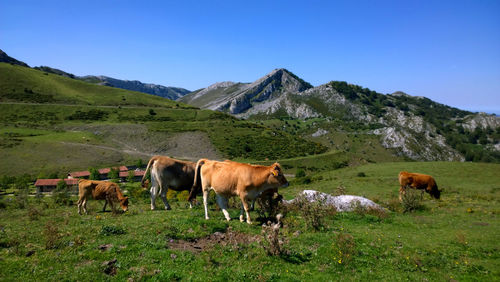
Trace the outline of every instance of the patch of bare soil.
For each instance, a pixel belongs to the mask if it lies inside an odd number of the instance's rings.
[[[65,130],[80,131],[86,131],[95,134],[101,141],[103,145],[92,144],[87,146],[93,146],[102,148],[106,147],[110,150],[115,151],[120,151],[127,154],[134,155],[150,156],[155,155],[166,155],[181,159],[196,160],[200,158],[221,159],[220,155],[212,144],[206,133],[197,131],[174,133],[148,131],[147,126],[135,124],[121,124],[119,125],[96,125],[74,126],[65,128]]]
[[[206,237],[201,238],[191,241],[179,240],[175,240],[171,239],[167,241],[167,246],[169,249],[178,250],[189,251],[195,253],[199,253],[205,250],[210,249],[217,245],[224,246],[231,246],[236,247],[241,244],[249,244],[255,242],[260,242],[261,237],[257,235],[251,235],[244,233],[234,231],[229,227],[226,232],[216,232]]]

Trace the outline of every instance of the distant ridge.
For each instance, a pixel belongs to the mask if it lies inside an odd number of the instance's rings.
[[[183,88],[166,86],[141,82],[136,80],[124,80],[116,79],[111,77],[103,76],[99,76],[87,75],[89,76],[78,77],[78,79],[88,82],[97,84],[135,91],[151,94],[162,97],[172,100],[176,100],[191,92],[188,90]]]
[[[104,76],[99,76],[89,75],[80,77],[62,70],[46,66],[33,67],[33,69],[39,70],[45,72],[59,75],[70,78],[84,81],[96,84],[140,92],[158,96],[172,100],[176,100],[191,92],[187,89],[176,87],[169,87],[161,85],[145,83],[135,80],[122,80]],[[28,67],[30,66],[23,62],[9,56],[0,49],[0,62],[2,62]]]
[[[0,62],[3,62],[18,65],[25,67],[29,67],[30,66],[25,63],[9,56],[3,51],[0,48]]]

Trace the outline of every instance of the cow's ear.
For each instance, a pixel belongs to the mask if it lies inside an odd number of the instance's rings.
[[[271,172],[272,175],[274,176],[278,176],[278,173],[274,168]]]

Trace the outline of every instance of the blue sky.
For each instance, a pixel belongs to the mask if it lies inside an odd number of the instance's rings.
[[[0,0],[0,48],[8,54],[33,66],[46,65],[80,75],[95,74],[197,90],[219,81],[232,81],[251,82],[276,68],[286,68],[315,86],[334,80],[344,80],[385,94],[400,90],[412,95],[425,96],[442,103],[466,109],[493,111],[500,111],[500,1],[240,1],[46,1]]]

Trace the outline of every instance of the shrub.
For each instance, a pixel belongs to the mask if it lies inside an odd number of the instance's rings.
[[[349,234],[341,232],[336,237],[335,242],[333,246],[335,257],[334,256],[335,261],[339,264],[347,265],[352,259],[355,254],[355,241],[353,236]]]
[[[36,208],[32,206],[28,208],[28,210],[27,214],[30,220],[33,221],[38,220],[39,218],[42,214],[41,210],[39,210]]]
[[[142,187],[134,185],[131,185],[127,187],[127,189],[131,197],[134,201],[142,201],[146,200],[150,198],[150,195],[149,190],[145,189],[142,188]]]
[[[336,189],[335,193],[337,196],[341,195],[345,195],[346,191],[346,189],[341,183]]]
[[[262,236],[261,245],[269,256],[282,256],[288,254],[287,249],[286,251],[285,246],[289,241],[280,233],[281,225],[281,219],[282,215],[278,214],[276,217],[276,223],[272,223],[269,221],[265,224],[262,225],[262,232],[261,230]]]
[[[321,196],[321,194],[317,193],[311,198],[307,198],[305,194],[301,194],[297,196],[292,205],[291,209],[298,211],[304,220],[306,224],[306,226],[312,228],[317,231],[324,228],[324,219],[330,216],[330,217],[336,214],[336,209],[334,206],[326,204],[326,198]]]
[[[421,192],[413,189],[406,189],[406,193],[404,193],[402,197],[402,201],[403,211],[406,212],[410,212],[424,209],[424,206],[422,205],[421,198]]]
[[[306,175],[305,171],[302,169],[298,169],[296,172],[295,177],[298,178],[305,177]]]
[[[126,232],[122,227],[116,226],[109,226],[105,225],[101,227],[100,235],[109,236],[114,235],[118,235],[125,234]]]
[[[26,188],[22,188],[24,189],[18,189],[15,193],[15,204],[17,208],[22,209],[26,208],[26,207],[28,204],[28,189]]]
[[[48,221],[45,226],[43,233],[46,241],[45,246],[46,249],[53,249],[57,247],[58,246],[58,242],[59,236],[58,229],[55,222],[53,221]]]
[[[57,184],[56,188],[52,193],[52,197],[55,203],[62,206],[67,206],[72,205],[72,203],[66,182],[64,180],[60,180]]]

